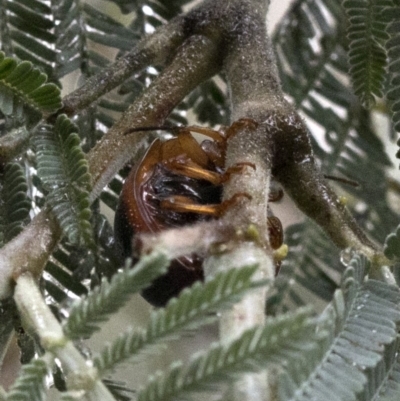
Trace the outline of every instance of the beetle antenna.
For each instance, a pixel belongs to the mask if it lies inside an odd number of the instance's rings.
[[[331,180],[333,180],[339,182],[355,187],[359,187],[361,185],[356,181],[340,177],[329,175],[325,175],[324,173],[324,178]]]
[[[123,135],[127,135],[132,133],[144,131],[158,131],[156,130],[170,131],[171,133],[175,133],[180,129],[183,127],[175,126],[148,126],[146,127],[140,127],[128,129],[129,130],[125,131]]]

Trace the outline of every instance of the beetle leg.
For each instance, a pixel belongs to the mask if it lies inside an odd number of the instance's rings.
[[[215,185],[219,185],[221,182],[220,173],[209,170],[202,167],[190,159],[186,157],[181,157],[163,162],[166,167],[171,171],[177,174],[186,176],[186,177],[205,180]]]
[[[269,235],[269,242],[271,247],[273,251],[273,257],[275,265],[275,276],[279,273],[280,267],[281,269],[282,260],[285,259],[288,253],[288,245],[283,243],[283,229],[281,221],[277,217],[273,216],[268,216],[267,220],[267,224]]]
[[[220,175],[221,177],[220,184],[224,183],[225,182],[230,178],[232,174],[243,174],[246,167],[250,167],[254,169],[255,171],[256,167],[255,164],[250,162],[240,162],[242,163],[237,163],[227,169],[224,173]]]
[[[280,188],[276,190],[272,190],[269,192],[268,199],[271,202],[275,202],[280,201],[283,197],[284,193],[282,189]]]
[[[219,130],[214,130],[207,127],[205,127],[193,125],[194,126],[189,126],[185,128],[189,131],[193,132],[207,136],[213,139],[214,141],[219,142],[224,142],[225,140],[224,135],[224,131],[223,129]]]
[[[271,245],[272,249],[276,250],[280,248],[282,246],[283,242],[283,229],[281,221],[276,217],[274,216],[269,216],[267,219],[267,224],[268,228],[270,245]]]
[[[258,127],[258,123],[255,121],[249,118],[242,118],[232,123],[232,125],[228,127],[225,133],[226,140],[227,139],[228,139],[232,136],[236,135],[239,132],[246,129],[254,130]]]
[[[177,212],[186,213],[196,213],[215,217],[219,217],[225,213],[228,209],[236,204],[242,198],[251,199],[251,196],[246,193],[237,193],[229,199],[224,201],[219,204],[211,204],[205,205],[194,203],[193,200],[187,197],[178,195],[171,196],[161,201],[160,206],[165,209],[173,210]]]
[[[247,162],[238,163],[233,166],[229,167],[224,173],[220,173],[203,168],[189,158],[185,157],[181,157],[163,162],[168,169],[177,174],[183,175],[191,178],[198,179],[206,180],[214,185],[220,185],[228,180],[232,174],[240,174],[244,172],[245,167],[251,167],[255,169],[255,164]]]

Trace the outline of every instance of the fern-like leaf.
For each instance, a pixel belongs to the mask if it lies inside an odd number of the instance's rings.
[[[61,107],[61,99],[59,87],[51,83],[46,83],[47,76],[34,66],[28,61],[18,61],[10,57],[6,57],[4,53],[0,51],[0,110],[7,116],[13,114],[21,115],[24,112],[34,112],[42,114],[48,114],[54,112]]]
[[[368,109],[375,105],[375,100],[374,96],[382,97],[383,93],[383,86],[385,77],[386,55],[383,45],[388,38],[386,30],[389,20],[385,18],[384,8],[391,5],[391,0],[346,0],[343,4],[347,14],[349,23],[348,33],[348,37],[350,41],[349,53],[350,73],[353,83],[355,94],[358,95],[361,101]]]
[[[384,254],[390,259],[400,260],[400,225],[399,225],[394,233],[389,234],[386,239],[385,241],[384,250]]]
[[[187,98],[187,106],[191,108],[196,115],[196,116],[200,123],[212,125],[220,124],[229,125],[229,107],[226,94],[222,91],[215,78],[213,78],[205,82],[192,91],[191,93]]]
[[[121,50],[128,51],[132,49],[132,40],[139,40],[139,35],[133,31],[86,3],[83,8],[86,14],[85,22],[88,25],[87,30],[88,39],[92,40],[97,43]]]
[[[294,2],[276,30],[273,39],[277,49],[277,60],[283,87],[286,93],[292,96],[297,106],[300,106],[313,91],[319,89],[319,81],[324,76],[331,61],[331,56],[334,52],[341,30],[341,25],[345,19],[342,8],[337,2],[326,0],[305,0]]]
[[[69,338],[74,338],[87,337],[99,329],[97,323],[107,320],[110,314],[116,311],[126,303],[130,295],[136,293],[150,284],[153,279],[159,276],[166,271],[169,261],[165,255],[161,254],[152,254],[142,258],[132,269],[129,261],[126,266],[124,271],[115,275],[110,282],[103,280],[101,285],[91,292],[88,297],[81,300],[73,306],[68,319],[64,326],[64,331]]]
[[[31,207],[31,203],[27,196],[27,185],[24,170],[18,163],[11,163],[6,165],[3,174],[0,174],[1,179],[0,190],[0,204],[2,205],[0,209],[0,247],[1,247],[17,235],[22,229],[23,224],[27,221]]]
[[[210,389],[210,385],[220,382],[228,382],[234,379],[238,373],[253,371],[274,364],[288,364],[297,359],[303,350],[308,349],[316,350],[322,335],[315,333],[315,326],[309,316],[309,311],[301,310],[295,313],[282,316],[278,318],[267,320],[265,326],[253,328],[246,331],[237,339],[223,346],[218,344],[210,347],[208,351],[196,356],[185,369],[181,364],[174,364],[166,374],[153,377],[145,388],[138,393],[138,401],[148,401],[169,400],[176,397],[189,396],[191,392],[196,392]]]
[[[396,0],[393,3],[393,7],[389,7],[387,10],[392,20],[388,28],[388,33],[390,34],[390,38],[386,43],[386,47],[389,59],[390,60],[388,69],[390,82],[389,87],[390,89],[387,93],[387,97],[392,103],[392,118],[395,129],[400,133],[400,2]],[[397,155],[400,159],[400,151]]]
[[[344,269],[338,257],[335,264],[331,257],[339,252],[336,247],[315,223],[307,219],[305,222],[292,225],[285,231],[285,240],[290,250],[288,256],[284,261],[273,287],[269,293],[267,304],[267,314],[274,315],[304,305],[309,302],[310,294],[326,302],[331,300],[334,292],[340,284],[340,274]]]
[[[357,100],[343,78],[350,72],[345,48],[349,44],[345,35],[346,17],[342,8],[338,2],[329,0],[304,0],[294,2],[276,31],[274,39],[277,49],[277,59],[284,90],[292,97],[300,112],[306,114],[312,136],[313,146],[316,155],[320,160],[323,173],[350,178],[360,183],[363,189],[340,185],[340,192],[350,193],[354,203],[367,204],[368,208],[358,216],[360,223],[376,241],[383,242],[389,230],[393,230],[393,224],[396,220],[395,214],[387,207],[387,203],[382,194],[387,192],[388,183],[381,178],[385,175],[385,170],[390,163],[379,134],[373,131],[369,112],[358,105]],[[315,130],[315,123],[324,129],[323,138],[320,130]],[[311,249],[306,248],[303,253],[307,255]],[[318,259],[313,259],[314,265],[318,265]],[[305,265],[297,266],[301,272]]]
[[[71,243],[92,245],[92,230],[90,222],[91,213],[89,205],[90,176],[88,170],[88,166],[85,156],[80,147],[80,141],[76,127],[64,114],[57,118],[53,133],[52,127],[44,126],[37,134],[34,139],[37,153],[38,174],[44,184],[44,188],[48,191],[47,200],[61,227]]]
[[[161,309],[153,313],[147,328],[143,330],[129,330],[117,338],[112,344],[108,345],[94,361],[95,366],[102,372],[111,369],[117,364],[137,354],[145,347],[164,341],[182,329],[191,330],[205,324],[217,318],[216,311],[235,302],[250,289],[266,283],[262,282],[252,283],[251,278],[256,269],[253,265],[220,273],[204,284],[199,282],[194,284],[191,288],[185,289],[178,298],[171,300],[165,309]]]
[[[56,58],[56,51],[54,48],[54,20],[51,5],[41,0],[6,0],[2,2],[2,12],[0,24],[2,47],[8,55],[17,57],[22,60],[26,60],[31,62],[47,74],[53,82],[53,72],[54,62]]]
[[[300,400],[319,399],[324,394],[332,394],[332,400],[353,400],[366,389],[367,383],[366,369],[378,371],[385,353],[392,346],[397,336],[397,326],[400,322],[400,292],[398,288],[379,281],[371,280],[364,282],[364,278],[370,265],[364,256],[355,255],[352,260],[343,277],[342,289],[336,292],[334,300],[325,312],[322,328],[331,332],[330,337],[318,351],[311,354],[306,358],[290,365],[288,373],[283,376],[281,386],[282,400]],[[377,377],[373,377],[378,387],[382,383],[377,383]]]
[[[54,16],[57,22],[55,27],[56,47],[59,51],[57,55],[55,71],[58,79],[80,68],[85,68],[85,61],[82,56],[87,51],[86,44],[86,40],[84,30],[85,27],[81,9],[77,1],[71,0],[60,0],[54,6]]]
[[[376,399],[380,401],[395,401],[400,399],[400,364],[399,341],[396,341],[389,349],[377,370],[379,377],[383,379],[377,383],[369,392],[370,394],[374,394]],[[374,383],[374,377],[371,377],[371,383]]]
[[[108,379],[104,379],[103,382],[106,385],[108,389],[117,401],[128,401],[132,399],[132,393],[134,393],[135,392],[127,387],[126,383],[118,381]]]
[[[45,389],[44,380],[47,373],[47,367],[45,362],[41,359],[37,359],[23,366],[18,378],[8,393],[7,401],[41,401],[45,399]]]

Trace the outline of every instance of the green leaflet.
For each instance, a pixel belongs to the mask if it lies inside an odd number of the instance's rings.
[[[78,69],[85,75],[91,72],[88,64],[94,64],[93,68],[103,66],[109,61],[97,53],[88,52],[86,48],[88,39],[92,41],[98,45],[102,45],[121,50],[131,50],[138,38],[136,33],[104,13],[85,3],[82,8],[76,0],[63,0],[56,5],[55,13],[60,22],[55,31],[56,42],[57,48],[61,51],[58,55],[57,72],[59,78]]]
[[[64,239],[52,255],[52,260],[48,261],[45,270],[51,274],[52,278],[44,277],[44,285],[49,294],[55,301],[60,302],[66,300],[71,293],[75,294],[80,297],[88,292],[88,288],[80,282],[94,269],[101,274],[102,277],[110,277],[117,272],[118,268],[123,262],[120,254],[118,250],[115,246],[112,227],[106,218],[95,211],[92,219],[94,231],[95,247],[90,249],[77,248]],[[98,284],[98,277],[94,277],[92,286]]]
[[[31,203],[27,195],[27,186],[24,169],[19,164],[15,163],[8,163],[5,168],[3,174],[0,174],[0,232],[0,247],[1,247],[17,235],[22,229],[23,224],[26,223],[29,216],[29,212],[31,208]]]
[[[367,204],[369,208],[364,212],[361,221],[368,221],[368,230],[376,241],[383,242],[389,230],[393,229],[395,214],[387,206],[385,197],[381,195],[388,190],[386,181],[381,179],[390,161],[386,153],[380,134],[371,128],[370,113],[359,105],[350,87],[343,79],[350,72],[345,50],[348,41],[345,34],[346,16],[336,0],[305,0],[294,2],[287,14],[287,19],[282,20],[273,37],[277,52],[277,61],[283,88],[293,99],[300,112],[306,114],[312,136],[315,155],[320,160],[322,173],[352,179],[360,183],[360,189],[336,183],[332,181],[331,185],[340,186],[340,194],[347,193],[356,205],[358,202]],[[323,129],[316,129],[316,124]]]
[[[331,257],[337,253],[337,249],[322,231],[314,223],[307,219],[305,222],[292,225],[285,230],[285,242],[288,246],[290,251],[287,258],[283,262],[279,275],[275,279],[274,286],[271,290],[267,302],[267,314],[274,315],[308,303],[309,293],[327,302],[331,300],[334,292],[339,284],[336,278],[343,269],[338,257],[335,264]]]
[[[129,296],[139,291],[149,285],[153,279],[165,272],[170,262],[165,255],[156,253],[143,257],[132,269],[129,261],[122,272],[114,275],[109,283],[104,279],[99,287],[89,293],[89,295],[76,303],[71,310],[69,317],[64,326],[64,330],[67,336],[74,339],[84,337],[88,337],[99,329],[97,324],[104,321],[114,312],[115,312],[127,302]]]
[[[282,19],[272,38],[277,51],[277,63],[284,91],[293,97],[297,107],[305,107],[305,100],[311,96],[315,97],[315,91],[323,96],[336,95],[332,90],[340,80],[335,77],[333,81],[327,77],[330,64],[335,60],[331,57],[341,37],[341,25],[344,20],[343,10],[337,1],[327,0],[305,0],[294,2],[286,14],[286,18]],[[340,103],[340,97],[335,97],[335,103]],[[311,40],[317,42],[319,46],[313,46]],[[318,35],[321,31],[323,36]],[[335,25],[331,24],[333,20]]]
[[[220,273],[205,283],[198,282],[183,291],[178,298],[171,300],[165,308],[155,311],[151,316],[150,321],[145,329],[127,331],[121,335],[103,350],[94,360],[94,364],[102,373],[113,368],[118,364],[133,356],[140,357],[150,346],[162,343],[178,334],[182,330],[193,330],[218,318],[216,311],[233,303],[254,287],[265,284],[263,281],[252,283],[252,276],[256,269],[255,265],[237,269],[233,269]]]
[[[92,242],[92,230],[90,222],[91,212],[89,206],[90,176],[88,170],[88,166],[85,156],[80,147],[80,141],[76,126],[64,115],[60,115],[55,123],[54,130],[51,126],[47,125],[40,128],[34,138],[37,155],[37,167],[38,175],[42,181],[45,189],[48,193],[46,199],[61,227],[71,243],[79,245],[85,244],[90,246]]]
[[[392,20],[387,30],[390,35],[390,39],[386,43],[386,48],[390,62],[388,67],[389,79],[390,82],[387,97],[392,103],[391,107],[393,124],[396,131],[400,132],[400,63],[399,59],[400,49],[400,1],[395,0],[392,7],[388,7],[386,11]],[[400,152],[398,152],[396,157],[400,158]]]
[[[329,331],[330,335],[318,351],[314,352],[290,365],[287,373],[283,375],[280,389],[282,400],[300,401],[312,399],[321,399],[329,394],[329,399],[333,401],[347,401],[359,399],[371,400],[380,390],[387,378],[382,375],[382,362],[388,353],[394,356],[393,346],[397,336],[397,326],[400,322],[400,290],[383,282],[373,280],[363,281],[370,264],[364,256],[355,255],[349,265],[343,277],[342,284],[342,289],[337,291],[333,300],[322,316],[320,328]],[[372,382],[375,387],[371,388]]]
[[[382,97],[385,74],[385,68],[387,59],[385,50],[383,46],[385,42],[389,37],[386,31],[390,19],[385,18],[384,9],[392,4],[390,0],[346,0],[343,3],[348,19],[349,24],[348,31],[348,38],[350,42],[349,53],[350,74],[353,82],[353,86],[356,96],[357,94],[365,107],[370,108],[375,105],[375,97]]]
[[[390,259],[400,260],[400,226],[398,226],[395,232],[388,235],[385,241],[384,250],[384,254]]]
[[[55,38],[53,32],[55,25],[51,6],[46,2],[39,0],[6,0],[2,2],[3,12],[0,24],[2,33],[2,48],[8,55],[17,57],[21,60],[26,60],[31,62],[48,76],[50,81],[54,81],[54,65],[57,53],[54,47]]]
[[[393,343],[393,346],[389,347],[385,353],[384,357],[375,370],[370,373],[371,387],[368,392],[375,395],[375,399],[381,401],[395,401],[399,399],[400,395],[400,355],[399,342],[398,340]],[[381,387],[379,388],[374,387],[374,376],[377,376],[381,378],[377,384]]]
[[[174,364],[166,373],[152,376],[147,386],[138,393],[138,401],[165,401],[181,396],[190,397],[191,393],[211,389],[212,384],[232,381],[236,378],[238,373],[252,371],[264,368],[273,364],[288,365],[298,358],[303,350],[316,350],[323,335],[315,333],[315,324],[309,316],[309,311],[303,309],[291,314],[284,315],[273,319],[268,319],[265,325],[247,330],[237,339],[224,345],[217,344],[212,346],[206,351],[194,357],[185,368],[179,363]]]
[[[223,92],[217,83],[216,77],[205,82],[192,91],[192,93],[188,96],[187,101],[188,105],[187,106],[192,108],[197,117],[198,121],[204,124],[214,125],[219,124],[229,125],[229,106],[227,100],[228,99],[227,94]],[[217,79],[223,79],[220,75]]]
[[[47,370],[46,363],[40,359],[36,359],[28,364],[23,366],[18,378],[8,393],[7,401],[41,401],[45,399],[45,390],[44,381]]]
[[[38,117],[36,113],[47,114],[54,112],[61,107],[61,99],[59,87],[51,83],[46,83],[47,76],[34,66],[28,61],[18,61],[10,57],[6,57],[4,53],[0,51],[0,109],[6,117],[12,114],[22,117],[25,113],[32,120],[37,121]]]

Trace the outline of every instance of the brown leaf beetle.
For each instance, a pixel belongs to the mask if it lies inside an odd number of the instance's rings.
[[[226,143],[229,137],[245,127],[254,128],[256,123],[249,119],[240,119],[224,130],[215,131],[208,128],[195,126],[170,128],[177,136],[164,142],[158,139],[153,142],[143,157],[132,169],[123,186],[115,216],[114,228],[116,240],[125,257],[132,256],[132,238],[135,233],[155,233],[167,228],[181,227],[185,225],[217,218],[241,197],[248,197],[247,193],[236,194],[232,199],[222,202],[222,183],[228,179],[232,173],[240,173],[245,166],[255,167],[249,163],[239,164],[224,170]],[[196,281],[203,280],[202,260],[197,254],[178,258],[172,261],[167,273],[155,280],[152,285],[142,292],[143,297],[154,306],[163,306],[173,297],[177,296],[181,290],[191,285]],[[268,220],[271,248],[276,249],[283,244],[283,230],[279,219],[271,215]],[[212,139],[198,143],[191,132],[202,134]],[[128,132],[148,130],[165,129],[161,127],[137,128]]]

